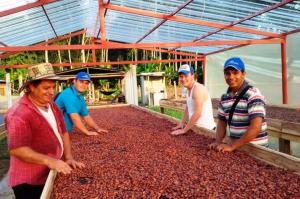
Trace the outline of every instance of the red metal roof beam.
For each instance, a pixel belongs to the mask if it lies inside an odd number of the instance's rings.
[[[175,52],[171,52],[171,54],[183,55],[184,56],[189,56],[201,58],[204,56],[200,54],[186,52],[178,51],[173,51]],[[152,51],[163,52],[168,53],[170,52],[166,49],[158,48],[139,48],[137,49]],[[97,43],[102,43],[101,40],[94,40],[96,44]],[[111,42],[109,43],[121,44],[123,43],[114,42]]]
[[[100,27],[96,37],[97,39],[99,36],[101,31],[101,27]],[[105,7],[104,16],[105,17],[107,13],[107,9]],[[110,2],[110,0],[108,0],[106,4],[109,4]],[[100,19],[100,14],[99,17]],[[100,9],[99,8],[99,10],[100,10]]]
[[[37,7],[47,4],[52,3],[58,1],[56,0],[39,0],[39,1],[32,3],[31,3],[21,6],[7,10],[0,12],[0,17],[2,17],[12,14],[26,10],[36,7]]]
[[[165,19],[178,22],[203,26],[218,28],[224,28],[225,24],[218,23],[205,21],[203,20],[199,20],[185,17],[177,16],[169,16],[165,14],[158,13],[139,9],[131,8],[120,6],[109,4],[110,5],[105,5],[105,8],[118,11],[127,13],[140,15],[144,16],[157,18],[161,19]],[[254,29],[242,27],[238,27],[232,26],[234,27],[230,27],[226,28],[226,29],[234,31],[243,32],[259,35],[274,37],[278,37],[281,35],[269,32],[261,31]]]
[[[294,1],[295,0],[286,0],[279,3],[271,5],[260,11],[246,17],[235,22],[233,22],[227,25],[220,29],[209,33],[200,37],[194,39],[193,41],[198,41],[208,37],[230,27],[234,26],[243,22],[251,19],[255,17],[263,14],[270,11],[282,6],[283,6]],[[177,48],[174,48],[169,51],[172,51],[176,49]],[[280,35],[279,36],[280,38]]]
[[[85,29],[83,30],[82,30],[65,35],[61,36],[60,36],[56,38],[51,39],[47,41],[38,43],[34,45],[31,46],[37,46],[35,45],[41,46],[48,45],[58,41],[61,41],[69,38],[72,37],[80,35],[86,33],[86,29]],[[20,53],[20,51],[18,52],[7,52],[9,53],[0,54],[0,58],[5,58],[11,55],[18,53]]]
[[[150,30],[143,36],[137,41],[135,42],[138,43],[140,42],[148,36],[163,24],[169,19],[164,19],[160,22]],[[184,8],[192,2],[193,2],[193,0],[189,0],[182,5],[176,9],[177,10],[168,15],[170,17],[175,15]]]
[[[80,62],[74,63],[53,63],[52,65],[55,67],[59,67],[78,66],[87,66],[106,65],[118,65],[133,64],[137,64],[156,63],[164,63],[183,62],[198,61],[201,59],[197,59],[193,58],[194,59],[187,59],[165,60],[140,60],[136,61],[132,60],[128,61],[120,61],[102,62],[92,62],[84,63]],[[0,66],[0,68],[27,68],[31,66],[33,64],[24,64],[22,65],[4,65]]]
[[[0,51],[33,51],[56,50],[72,50],[95,49],[121,49],[138,48],[142,48],[165,47],[163,48],[172,47],[176,47],[199,46],[211,46],[230,45],[253,44],[272,44],[281,43],[281,39],[263,39],[261,40],[230,40],[212,41],[190,42],[175,42],[153,43],[149,43],[127,44],[117,44],[109,42],[105,42],[99,45],[57,45],[43,46],[39,45],[33,46],[16,46],[0,47]]]
[[[104,43],[106,41],[106,37],[105,24],[105,12],[106,8],[103,6],[105,5],[103,1],[104,0],[98,0],[99,5],[99,9],[100,25],[101,39]]]

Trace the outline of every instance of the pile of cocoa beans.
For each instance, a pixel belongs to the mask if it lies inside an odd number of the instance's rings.
[[[243,152],[223,153],[208,149],[207,145],[214,141],[191,131],[181,136],[170,136],[171,129],[175,124],[131,107],[121,107],[90,110],[91,114],[100,127],[108,130],[108,133],[103,133],[98,136],[86,136],[74,130],[71,134],[73,156],[87,166],[83,169],[74,169],[70,175],[57,174],[51,198],[72,198],[88,199],[97,198],[101,199],[108,198],[148,198],[152,199],[211,198],[268,198],[272,199],[279,198],[300,198],[300,176],[286,170],[269,165],[254,158]]]

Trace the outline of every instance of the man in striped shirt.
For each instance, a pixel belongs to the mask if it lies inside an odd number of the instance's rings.
[[[224,65],[224,78],[229,87],[226,93],[222,95],[218,110],[218,121],[216,135],[216,140],[208,147],[224,152],[231,152],[249,142],[266,146],[268,143],[268,138],[266,130],[267,127],[265,119],[265,99],[257,88],[250,86],[246,80],[245,82],[245,66],[242,60],[236,56],[227,60]],[[248,86],[248,90],[242,95],[233,112],[231,122],[229,120],[230,111],[236,99],[243,91]],[[221,143],[226,135],[227,132],[231,142],[227,143]]]

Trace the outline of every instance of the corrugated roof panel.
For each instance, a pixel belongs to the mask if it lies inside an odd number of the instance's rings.
[[[11,46],[20,45],[29,45],[55,37],[55,35],[51,28],[51,27],[41,7],[37,7],[10,15],[6,16],[0,18],[0,41],[6,44]],[[32,38],[36,38],[33,41]]]
[[[218,29],[213,28],[194,25],[183,23],[176,22],[172,21],[167,21],[161,26],[157,29],[151,34],[145,38],[142,42],[148,41],[159,42],[168,42],[176,40],[174,41],[191,41],[196,37],[200,35],[207,34],[207,32],[209,32],[217,30]],[[155,26],[153,24],[153,26],[151,28]],[[149,31],[149,30],[145,32],[145,33]],[[163,34],[163,36],[159,35]]]
[[[248,27],[256,28],[256,29],[269,32],[279,33],[288,32],[298,28],[300,28],[300,1],[298,0],[284,6],[263,14],[261,15],[241,23],[241,26]]]
[[[1,0],[0,3],[0,12],[8,10],[22,6],[26,5],[27,4],[36,2],[39,0],[5,0],[7,1]]]
[[[52,4],[48,4],[44,7],[54,28],[58,35],[62,35],[67,33],[86,28],[90,30],[95,28],[96,23],[98,15],[98,0],[66,0],[64,1],[60,1]]]
[[[114,36],[116,32],[119,34],[124,34],[124,36],[127,36],[127,41],[125,40],[120,40],[123,42],[135,42],[141,37],[155,24],[159,22],[159,20],[152,18],[140,16],[139,15],[122,13],[117,11],[110,11],[112,10],[108,11],[105,20],[105,26],[108,40],[109,39],[111,39],[115,41],[120,41],[119,39]]]
[[[222,46],[204,46],[190,47],[186,47],[178,48],[177,50],[193,52],[200,54],[205,54],[213,52],[224,49],[225,48],[233,47],[229,45],[224,45]]]
[[[141,0],[132,0],[128,1],[124,0],[111,0],[110,3],[117,5],[133,8],[156,12],[165,13],[167,14],[173,12],[177,7],[185,2],[184,0],[166,0],[168,1],[154,0],[149,1]]]

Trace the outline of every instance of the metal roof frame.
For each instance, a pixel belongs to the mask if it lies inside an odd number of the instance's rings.
[[[277,19],[280,12],[275,11],[280,8],[289,9],[285,7],[296,0],[283,0],[278,2],[269,0],[264,0],[260,3],[243,0],[243,2],[250,3],[231,13],[223,20],[216,21],[217,15],[212,13],[214,9],[209,10],[208,16],[205,20],[200,17],[194,17],[195,13],[189,5],[196,5],[200,4],[200,0],[187,0],[184,2],[178,0],[166,1],[150,1],[136,0],[125,2],[118,0],[77,0],[73,1],[67,0],[38,0],[38,1],[0,12],[0,23],[5,17],[4,24],[8,26],[15,21],[24,15],[26,23],[36,24],[36,20],[32,20],[31,16],[26,16],[27,11],[35,9],[34,12],[39,13],[41,7],[45,18],[38,20],[40,25],[36,28],[51,28],[52,33],[42,37],[54,36],[46,41],[36,40],[43,38],[40,37],[24,40],[24,45],[10,45],[15,38],[0,38],[0,58],[4,58],[15,53],[25,51],[64,50],[77,50],[92,49],[92,63],[71,63],[74,65],[86,66],[101,65],[124,64],[132,64],[154,62],[156,63],[198,60],[203,60],[203,66],[205,69],[205,56],[252,44],[266,44],[275,43],[281,45],[282,57],[282,68],[283,102],[287,103],[286,39],[286,35],[300,32],[300,18],[293,19],[289,27],[283,27],[278,34],[275,30],[280,24],[284,24],[284,20]],[[65,11],[60,8],[71,3],[75,2],[74,6],[66,9],[82,10],[81,5],[82,1],[87,2],[87,8],[90,9],[97,3],[98,7],[97,19],[92,29],[87,27],[84,31],[78,31],[83,24],[79,25],[73,21],[71,25],[64,27],[60,27],[59,34],[56,29],[59,24],[55,24],[56,20],[62,20],[54,14],[50,17],[47,11],[47,6],[57,4],[53,9],[61,9],[60,12]],[[129,48],[158,51],[182,56],[186,58],[171,60],[140,60],[116,62],[96,62],[96,50],[101,49],[124,49]],[[92,36],[91,43],[87,45],[48,45],[57,41],[81,34],[87,33]],[[266,30],[252,26],[258,21],[263,24],[270,23],[270,21],[265,20],[265,13],[271,13],[275,22]],[[116,30],[112,32],[118,23],[113,23],[114,18],[123,20],[121,28],[127,30],[134,27],[138,29],[130,31],[133,34],[128,36],[126,32],[120,32]],[[187,52],[188,50],[199,46],[211,46],[211,50],[204,52],[199,55],[193,51]],[[141,28],[135,25],[136,20],[132,22],[128,21],[136,18],[137,16],[141,17],[139,25],[146,25],[146,31],[142,36],[138,30]],[[204,27],[202,26],[210,27],[201,31],[207,32],[201,36],[196,35],[196,27]],[[222,12],[234,5],[234,1],[227,1],[222,8]],[[246,14],[251,13],[236,20],[231,20],[244,10],[247,10]],[[294,5],[293,13],[286,13],[284,17],[287,18],[295,12],[296,14],[300,3]],[[177,32],[178,26],[171,23],[176,23],[185,27],[186,32]],[[1,68],[24,67],[28,67],[28,65],[20,65],[16,66],[0,66]],[[70,63],[62,63],[58,64],[54,63],[53,66],[67,66],[71,65]],[[170,32],[174,35],[169,37],[169,41],[161,41],[166,35],[169,36]],[[131,35],[137,37],[135,42],[128,42]],[[183,11],[188,8],[192,15],[187,16]],[[19,32],[16,32],[16,36],[23,36],[21,27]],[[143,7],[136,4],[138,2],[148,4]],[[166,5],[172,5],[171,7],[176,9],[170,11]],[[248,6],[253,6],[254,13],[249,10]],[[212,1],[210,8],[217,3]],[[204,0],[203,11],[203,15],[205,8],[205,2]],[[159,19],[159,23],[152,23]],[[225,21],[232,21],[226,25]],[[122,18],[122,13],[127,15],[126,16]],[[212,48],[214,46],[221,46],[217,48]],[[184,48],[186,52],[180,52]],[[108,16],[109,22],[105,21]],[[15,26],[10,26],[11,30]],[[72,31],[74,33],[65,34]],[[90,23],[90,20],[84,23]],[[26,24],[22,26],[27,28]],[[26,17],[29,18],[26,22]],[[169,30],[171,24],[171,31]],[[257,17],[263,18],[262,20]],[[81,20],[85,19],[77,18]]]

